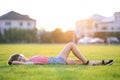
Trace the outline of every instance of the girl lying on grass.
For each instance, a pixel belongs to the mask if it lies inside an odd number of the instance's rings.
[[[108,60],[94,61],[90,61],[85,58],[80,52],[76,45],[72,42],[70,42],[67,44],[66,45],[63,49],[56,57],[52,57],[38,56],[34,56],[28,59],[27,59],[21,54],[15,54],[11,55],[8,61],[8,64],[11,65],[15,65],[30,64],[73,64],[88,65],[92,65],[90,66],[99,65],[111,65],[113,62],[113,60]],[[78,59],[79,60],[72,60],[68,59],[68,57],[70,53],[71,50],[72,52]]]

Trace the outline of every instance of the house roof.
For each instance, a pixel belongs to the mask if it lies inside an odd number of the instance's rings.
[[[77,21],[78,22],[84,21],[87,20],[100,21],[106,18],[106,17],[103,16],[98,14],[95,14],[89,17],[89,18]]]
[[[115,20],[114,16],[113,16],[106,18],[101,21],[101,22],[105,22],[103,23],[108,22],[114,22]]]
[[[27,15],[23,15],[13,11],[11,11],[7,13],[1,16],[0,15],[0,20],[35,20],[31,18]]]
[[[98,14],[95,14],[91,16],[90,19],[94,20],[98,20],[98,21],[103,19],[107,17],[102,16]]]

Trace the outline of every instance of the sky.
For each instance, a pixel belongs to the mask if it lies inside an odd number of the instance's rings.
[[[74,30],[75,28],[75,23],[76,21],[88,18],[93,15],[96,14],[103,15],[101,16],[109,17],[113,15],[115,11],[116,12],[119,12],[120,10],[120,0],[0,0],[0,16],[10,11],[14,11],[17,12],[21,14],[28,15],[32,18],[36,20],[36,27],[39,29],[43,28],[47,31],[51,31],[57,28],[61,28],[63,31],[70,30]]]

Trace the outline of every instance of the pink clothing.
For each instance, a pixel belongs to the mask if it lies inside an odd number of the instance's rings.
[[[34,56],[30,58],[29,57],[29,61],[31,61],[35,63],[36,64],[48,64],[49,62],[48,61],[48,57],[42,56]]]

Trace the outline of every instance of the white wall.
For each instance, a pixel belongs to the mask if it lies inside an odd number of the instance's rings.
[[[30,21],[20,20],[0,20],[0,27],[3,28],[7,28],[5,29],[13,27],[21,28],[30,29],[35,28],[35,22],[34,21]],[[6,22],[10,22],[12,24],[10,25],[6,25]],[[20,25],[21,22],[23,25]],[[27,24],[30,23],[30,25]]]
[[[35,21],[29,20],[0,20],[0,31],[3,35],[4,31],[4,29],[8,29],[13,27],[25,29],[33,29],[37,26],[34,25],[36,24]],[[6,22],[10,22],[12,24],[10,25],[6,25]],[[22,23],[22,25],[19,24]]]

